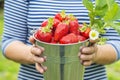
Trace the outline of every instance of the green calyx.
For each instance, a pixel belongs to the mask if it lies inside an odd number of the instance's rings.
[[[82,32],[85,32],[86,28],[87,30],[88,25],[85,23],[84,22],[82,28],[80,28],[78,29]]]
[[[68,17],[68,19],[69,17],[71,21],[72,19],[72,21],[76,19],[76,18],[73,14],[69,14]]]
[[[51,32],[52,26],[53,28],[54,19],[50,17],[49,19],[48,17],[48,24],[44,27],[42,27],[41,31],[45,33],[50,32]]]
[[[62,10],[60,13],[60,14],[62,17],[63,18],[67,17],[66,16],[66,14],[65,10]]]

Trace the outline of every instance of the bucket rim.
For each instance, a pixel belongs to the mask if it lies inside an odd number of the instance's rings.
[[[87,42],[89,39],[87,39],[83,41],[80,42],[80,41],[77,43],[64,44],[57,44],[44,42],[39,40],[35,38],[35,34],[34,32],[33,37],[36,41],[44,44],[49,45],[62,46],[66,46],[75,45]]]

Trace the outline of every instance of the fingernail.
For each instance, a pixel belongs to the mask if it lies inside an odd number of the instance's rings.
[[[45,50],[42,46],[41,48],[43,52]]]
[[[83,61],[80,61],[82,65],[83,65]]]
[[[44,58],[41,58],[41,62],[44,62],[45,61]]]
[[[83,52],[84,47],[80,47],[80,52]]]
[[[48,61],[47,60],[47,56],[44,56],[44,62]]]
[[[80,55],[80,59],[82,59],[82,55]]]
[[[41,69],[40,73],[43,74],[44,73],[44,69]]]
[[[44,67],[44,72],[46,72],[47,71],[47,67],[45,65]]]

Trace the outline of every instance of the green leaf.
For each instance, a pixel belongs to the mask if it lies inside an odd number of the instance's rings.
[[[120,22],[118,23],[112,23],[111,25],[120,35]]]
[[[89,0],[82,0],[82,1],[84,5],[89,11],[93,11],[93,7],[94,9],[93,3]]]
[[[106,0],[101,0],[103,1],[99,0],[96,0],[95,2],[95,6],[96,10],[103,9],[107,4]]]
[[[95,16],[93,12],[89,12],[88,15],[90,19],[90,25],[92,26],[94,24],[94,20]]]
[[[97,30],[100,34],[104,34],[106,31],[104,29],[104,25],[103,27],[104,23],[101,19],[95,19],[94,22],[94,26],[93,24],[92,28]]]
[[[100,9],[96,9],[95,12],[95,16],[99,16],[101,18],[105,15],[108,8],[107,5],[105,6]]]
[[[107,22],[115,20],[119,18],[120,18],[120,16],[119,11],[120,11],[119,7],[117,3],[113,3],[113,5],[111,5],[111,9],[109,9],[106,13],[104,17],[104,21]],[[117,16],[117,17],[116,18],[116,16]]]
[[[115,0],[106,0],[108,7],[109,11],[112,7],[111,5],[116,2],[115,1]]]
[[[113,19],[113,20],[117,20],[120,19],[120,7],[119,7],[117,12]]]

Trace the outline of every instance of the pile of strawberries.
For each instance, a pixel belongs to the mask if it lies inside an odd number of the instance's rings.
[[[89,33],[91,30],[92,29],[87,26],[83,24],[79,24],[78,21],[78,19],[74,16],[72,14],[66,15],[65,11],[62,11],[56,14],[55,15],[54,17],[50,18],[46,19],[48,20],[43,21],[40,27],[36,32],[35,34],[35,38],[41,41],[49,43],[58,44],[66,44],[77,43],[85,40],[89,38]]]

